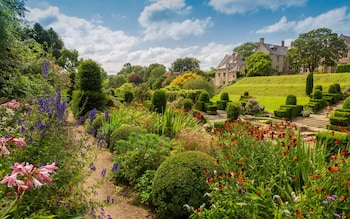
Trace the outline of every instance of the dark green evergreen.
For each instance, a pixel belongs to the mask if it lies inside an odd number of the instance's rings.
[[[310,96],[313,90],[314,83],[313,74],[311,71],[307,76],[306,83],[306,93],[309,97]]]

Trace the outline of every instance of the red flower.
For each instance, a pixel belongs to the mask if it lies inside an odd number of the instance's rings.
[[[341,142],[339,139],[336,139],[334,142],[334,144],[338,145],[342,143]]]
[[[293,160],[296,162],[298,162],[298,157],[294,157]]]
[[[300,179],[299,175],[298,177],[297,175],[295,178],[295,181],[299,181]]]
[[[302,210],[298,209],[296,211],[296,215],[297,217],[301,217],[302,216],[301,211]]]
[[[226,159],[228,159],[232,156],[230,154],[226,154]]]
[[[339,198],[343,201],[346,201],[347,200],[346,196],[343,195]]]

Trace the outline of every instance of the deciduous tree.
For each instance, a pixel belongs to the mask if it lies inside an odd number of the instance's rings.
[[[179,72],[190,71],[201,68],[199,67],[200,61],[195,58],[186,57],[184,58],[179,58],[174,61],[171,65],[171,70],[174,72]]]
[[[272,68],[271,63],[272,65],[272,61],[270,56],[261,52],[259,52],[252,55],[247,58],[246,63],[247,76],[251,77],[254,76],[267,76],[273,74],[276,70]]]
[[[342,55],[346,48],[344,41],[338,37],[336,33],[332,33],[332,30],[325,28],[319,28],[306,33],[300,34],[296,40],[291,43],[291,48],[287,52],[286,61],[293,67],[298,71],[300,67],[307,69],[312,73],[319,65],[330,66],[335,66],[337,61],[342,57]]]
[[[233,52],[238,54],[241,58],[245,59],[252,55],[257,47],[258,46],[258,42],[247,42],[243,44],[234,48],[233,51]]]

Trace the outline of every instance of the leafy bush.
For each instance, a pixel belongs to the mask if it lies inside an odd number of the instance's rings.
[[[210,154],[212,153],[213,147],[212,149],[211,135],[206,132],[196,130],[189,128],[185,128],[180,130],[177,134],[174,139],[178,145],[186,151],[191,151],[195,150],[196,151],[200,151],[205,153]]]
[[[341,152],[345,150],[346,148],[346,146],[349,142],[349,140],[346,133],[337,132],[323,131],[321,132],[317,132],[315,136],[318,143],[319,142],[324,145],[327,147],[325,147],[327,151],[326,154],[328,159],[331,155],[338,153],[339,151]]]
[[[315,90],[312,95],[313,99],[322,99],[322,91],[318,90]]]
[[[329,86],[328,93],[334,94],[337,93],[337,89],[335,85],[333,84]]]
[[[192,100],[193,99],[185,98],[182,102],[184,110],[187,111],[191,110],[194,104]]]
[[[205,103],[209,102],[210,100],[209,93],[205,91],[202,91],[199,97],[199,101],[201,101]]]
[[[288,95],[286,99],[286,105],[297,105],[297,99],[295,95]]]
[[[229,96],[228,92],[223,92],[220,96],[220,100],[225,101],[229,101]]]
[[[341,87],[339,83],[335,83],[334,85],[336,88],[336,93],[341,93]]]
[[[244,94],[244,96],[248,97],[249,96],[249,92],[247,91],[245,91]]]
[[[338,64],[336,68],[336,71],[334,72],[339,73],[345,73],[350,72],[350,64]]]
[[[152,105],[154,106],[154,110],[159,113],[163,113],[164,112],[166,108],[167,100],[166,92],[163,90],[155,90],[152,97]]]
[[[187,204],[196,208],[200,206],[204,203],[208,203],[208,199],[203,196],[209,188],[205,180],[207,176],[205,173],[207,172],[213,175],[214,170],[217,170],[219,175],[222,170],[215,165],[215,159],[205,153],[196,151],[181,152],[172,155],[168,158],[160,165],[155,174],[152,185],[153,197],[153,203],[156,207],[157,213],[163,218],[184,218],[189,216],[189,214],[183,206]]]
[[[210,80],[208,81],[207,79],[200,77],[202,78],[195,78],[188,81],[183,85],[183,89],[192,90],[204,90],[208,92],[208,93],[211,97],[214,96],[216,89],[216,88],[212,81]]]
[[[314,90],[318,90],[322,91],[323,89],[322,85],[316,85],[314,88]]]
[[[111,134],[109,144],[110,142],[110,147],[112,151],[118,151],[118,145],[116,145],[116,142],[119,140],[127,140],[131,133],[140,133],[142,132],[142,128],[140,127],[127,124],[122,124],[119,128],[115,129]]]
[[[250,98],[246,104],[245,107],[245,113],[249,115],[255,115],[259,113],[262,113],[264,111],[262,107],[261,107],[256,99]]]
[[[227,119],[233,121],[237,119],[238,119],[239,115],[241,115],[242,111],[241,103],[238,101],[234,101],[229,103],[228,104],[226,108],[227,118]]]
[[[133,101],[134,97],[134,93],[132,91],[128,90],[127,89],[124,93],[124,101],[127,103],[131,103]]]
[[[136,134],[135,132],[130,134],[128,140],[120,140],[116,142],[115,152],[118,154],[114,159],[115,162],[118,163],[118,170],[113,174],[115,183],[118,184],[120,183],[128,185],[135,182],[148,170],[156,170],[161,163],[165,160],[165,157],[169,155],[172,147],[172,144],[168,138],[154,134],[145,133],[141,134]]]
[[[343,105],[343,109],[350,109],[350,97],[348,97],[344,100]]]
[[[176,77],[175,79],[171,81],[170,85],[173,86],[175,85],[181,87],[186,83],[193,79],[201,78],[201,76],[199,74],[191,72],[187,72],[185,73],[184,73]]]

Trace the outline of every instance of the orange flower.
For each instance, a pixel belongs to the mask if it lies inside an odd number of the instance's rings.
[[[293,160],[296,162],[298,162],[298,157],[294,157]]]
[[[299,181],[300,179],[299,175],[298,177],[297,175],[295,178],[295,181]]]
[[[204,169],[204,174],[208,174],[209,172],[209,170],[208,169]]]
[[[232,156],[230,154],[226,154],[225,158],[226,156],[226,159],[228,159]]]
[[[247,182],[244,180],[242,175],[240,175],[238,176],[236,181],[238,181],[236,182],[240,184],[244,184]]]
[[[346,196],[343,195],[339,198],[343,201],[346,201],[347,200]]]
[[[301,211],[302,210],[298,209],[296,211],[296,215],[297,217],[301,217],[302,216]]]
[[[224,172],[223,174],[222,172],[219,176],[220,179],[223,179],[225,176]]]
[[[261,194],[261,191],[259,191],[255,193],[259,196],[261,196],[262,192]]]
[[[319,173],[314,177],[317,179],[321,178],[323,175]]]
[[[333,136],[334,136],[334,131],[330,132],[330,135]]]
[[[337,159],[338,154],[333,154],[332,156],[331,154],[331,159]]]
[[[218,160],[216,160],[215,165],[219,166],[220,165],[220,161]]]
[[[334,142],[334,144],[338,145],[342,143],[341,142],[339,139],[336,139]]]

